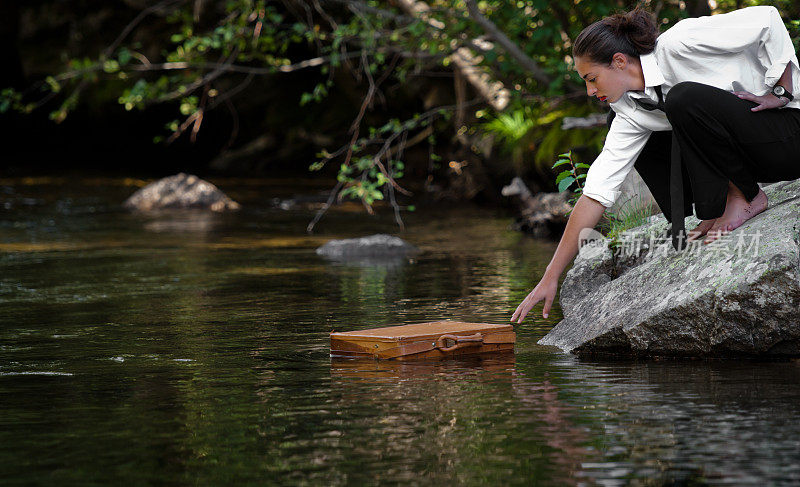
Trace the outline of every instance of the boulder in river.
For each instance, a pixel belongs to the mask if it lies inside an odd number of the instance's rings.
[[[560,300],[564,317],[538,344],[556,346],[579,355],[650,356],[676,355],[705,357],[738,356],[777,357],[800,356],[800,180],[773,184],[763,187],[770,201],[769,208],[723,238],[707,245],[694,241],[682,252],[675,252],[667,235],[668,223],[662,215],[651,217],[648,224],[626,232],[614,245],[605,240],[583,248],[561,287]],[[687,228],[692,228],[699,222],[694,216],[687,219]]]
[[[181,173],[158,180],[144,187],[136,192],[123,203],[124,208],[137,211],[149,211],[165,209],[202,209],[217,212],[236,210],[240,209],[240,205],[228,197],[214,185],[193,175]]]
[[[399,238],[385,234],[376,234],[369,236],[350,239],[332,240],[316,249],[317,254],[331,259],[344,260],[367,258],[405,258],[419,253],[419,249]]]

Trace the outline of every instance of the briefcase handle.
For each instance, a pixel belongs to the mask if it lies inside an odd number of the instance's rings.
[[[436,343],[436,348],[443,352],[448,352],[466,347],[475,346],[480,346],[483,342],[483,337],[479,332],[471,336],[458,336],[450,334],[447,334],[440,336]]]

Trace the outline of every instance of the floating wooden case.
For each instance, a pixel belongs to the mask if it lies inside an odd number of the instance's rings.
[[[365,357],[400,360],[437,359],[506,352],[513,352],[516,336],[511,325],[456,322],[451,320],[434,322],[385,327],[365,330],[345,332],[331,332],[331,357],[346,357],[350,358]]]

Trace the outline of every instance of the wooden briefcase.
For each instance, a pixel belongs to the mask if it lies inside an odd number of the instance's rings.
[[[369,357],[381,359],[410,360],[450,358],[492,353],[513,352],[516,337],[511,324],[492,324],[441,321],[435,322],[394,326],[347,332],[331,332],[331,357]]]

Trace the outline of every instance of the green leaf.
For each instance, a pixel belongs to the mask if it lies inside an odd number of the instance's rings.
[[[590,165],[585,163],[578,163],[577,165],[576,163],[576,168],[586,168],[586,169],[590,168]]]
[[[131,52],[126,48],[122,47],[119,51],[118,56],[118,63],[123,66],[127,64],[130,60],[132,56]]]
[[[572,177],[572,173],[571,170],[567,170],[560,173],[557,177],[555,182],[558,184],[567,177]],[[574,181],[574,176],[573,179]]]
[[[45,80],[52,92],[56,93],[60,92],[61,88],[61,87],[58,81],[52,76],[47,76]]]
[[[107,60],[103,63],[103,68],[104,72],[109,73],[109,74],[117,72],[119,70],[120,66],[118,61],[111,59]]]
[[[552,167],[553,169],[559,166],[570,163],[571,161],[568,159],[561,159],[555,163]]]
[[[570,176],[571,177],[564,178],[558,185],[558,190],[559,192],[563,192],[569,188],[571,184],[575,181],[575,178]]]

